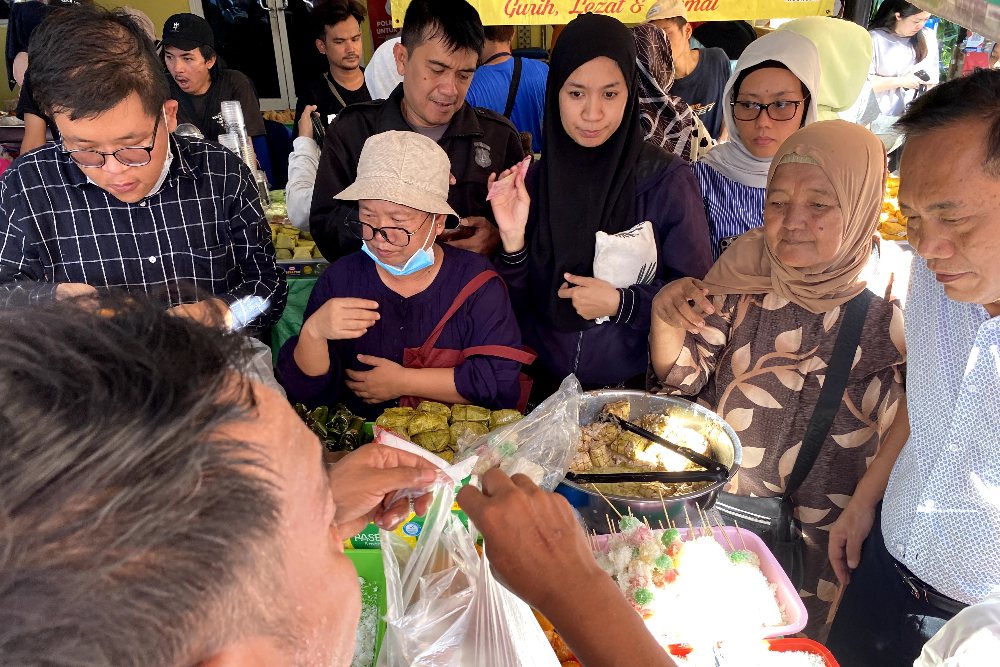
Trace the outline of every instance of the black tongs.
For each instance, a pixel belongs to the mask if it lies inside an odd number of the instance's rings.
[[[601,473],[567,473],[566,478],[570,481],[580,484],[596,484],[640,482],[679,483],[701,482],[705,481],[714,482],[724,480],[729,473],[724,470],[684,471],[679,472],[657,471]]]
[[[708,472],[728,474],[728,468],[722,464],[709,457],[688,448],[669,441],[642,428],[614,414],[608,414],[608,419],[623,429],[638,435],[647,440],[657,443],[674,452],[683,456],[695,464],[703,467]]]

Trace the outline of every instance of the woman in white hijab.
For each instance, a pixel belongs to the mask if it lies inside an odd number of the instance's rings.
[[[712,150],[695,164],[695,172],[702,190],[710,229],[713,255],[716,259],[732,240],[749,230],[761,226],[767,176],[772,158],[784,140],[801,127],[816,120],[820,77],[819,55],[814,44],[807,38],[791,32],[779,31],[767,35],[750,44],[741,56],[724,92],[724,120],[730,139]]]

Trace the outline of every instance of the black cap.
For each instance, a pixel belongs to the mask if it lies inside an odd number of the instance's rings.
[[[213,31],[209,23],[203,18],[191,13],[181,13],[170,16],[164,24],[162,42],[163,46],[175,47],[184,51],[191,51],[204,46],[215,48]]]

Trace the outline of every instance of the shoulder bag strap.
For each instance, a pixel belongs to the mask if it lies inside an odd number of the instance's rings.
[[[515,361],[525,365],[529,365],[535,361],[538,355],[527,349],[520,349],[508,346],[500,345],[483,345],[467,348],[462,351],[461,358],[463,361],[473,356],[490,356]]]
[[[504,116],[510,119],[514,105],[521,75],[522,59],[518,56],[513,56],[513,71],[504,112]]]
[[[341,105],[342,109],[348,106],[344,99],[337,89],[333,82],[331,81],[329,73],[324,73],[323,77],[327,84],[331,92],[337,100]]]
[[[487,268],[471,280],[458,294],[449,308],[420,348],[419,353],[423,356],[429,353],[437,342],[446,324],[464,303],[477,291],[490,280],[499,277],[496,271]]]
[[[804,434],[800,451],[786,484],[784,498],[790,498],[801,485],[811,470],[830,431],[834,418],[839,410],[847,384],[872,295],[867,288],[845,305],[845,312],[828,366],[828,371],[816,406]]]

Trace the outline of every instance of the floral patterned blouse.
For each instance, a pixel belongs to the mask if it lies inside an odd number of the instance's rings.
[[[651,390],[690,397],[723,416],[740,436],[743,450],[742,467],[727,490],[746,496],[779,496],[795,462],[805,430],[817,401],[843,316],[843,306],[824,314],[815,314],[774,294],[713,296],[716,313],[706,318],[706,327],[699,335],[688,334],[676,363],[662,382],[651,376]],[[807,635],[819,637],[838,587],[826,554],[829,526],[836,520],[872,460],[903,396],[905,349],[902,312],[896,304],[877,296],[872,298],[842,404],[811,472],[792,499],[807,543],[805,585],[800,592],[810,614]]]

